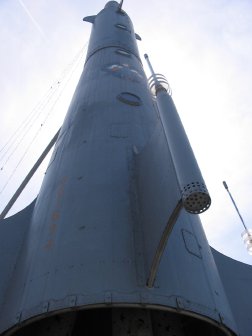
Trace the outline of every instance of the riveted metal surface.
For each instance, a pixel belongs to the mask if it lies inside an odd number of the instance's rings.
[[[58,312],[96,307],[133,306],[178,310],[177,297],[181,301],[180,314],[191,314],[199,319],[218,322],[220,312],[225,329],[237,329],[210,250],[199,219],[183,210],[179,213],[176,224],[164,250],[153,288],[147,288],[146,283],[152,260],[168,219],[181,197],[180,183],[171,151],[141,64],[136,44],[134,30],[128,16],[117,12],[117,2],[113,2],[89,21],[94,21],[86,63],[60,133],[56,148],[35,205],[26,218],[27,233],[15,238],[19,250],[10,251],[11,265],[3,264],[7,274],[1,292],[0,310],[4,312],[0,317],[0,334],[19,323],[24,324],[31,319],[42,319]],[[196,257],[186,249],[181,230],[188,230],[196,237],[202,258]],[[124,104],[116,98],[123,92],[132,94],[140,99],[141,105]],[[114,27],[119,23],[128,26],[131,33]],[[13,216],[14,226],[24,222]],[[118,53],[118,49],[127,51],[131,57]],[[117,75],[107,69],[115,64]],[[188,161],[185,166],[190,170],[187,165],[197,163]],[[105,326],[107,313],[103,310]],[[179,156],[183,150],[179,145]],[[93,317],[102,316],[97,313]]]
[[[252,266],[236,261],[212,249],[213,255],[220,274],[220,276],[223,282],[226,293],[238,326],[239,334],[243,336],[247,336],[251,335],[251,311],[252,293],[251,289],[252,277]],[[222,323],[226,323],[224,314],[220,314],[220,318]]]
[[[0,235],[1,239],[0,248],[0,267],[1,271],[0,282],[0,308],[3,303],[6,295],[8,291],[8,287],[11,281],[19,258],[19,254],[22,248],[25,238],[32,216],[33,208],[34,210],[35,201],[28,206],[24,209],[16,214],[4,220],[0,220]],[[16,316],[21,316],[21,313],[17,313]]]
[[[182,231],[181,232],[184,240],[185,246],[188,252],[200,258],[202,258],[201,252],[200,251],[200,247],[195,236],[192,232],[188,231],[189,230],[182,229]]]

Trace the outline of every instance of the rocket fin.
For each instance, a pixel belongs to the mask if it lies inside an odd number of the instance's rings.
[[[87,16],[83,18],[83,21],[88,22],[93,24],[95,21],[96,15],[92,15],[94,16]]]
[[[142,39],[139,34],[135,33],[135,36],[137,40],[141,41]]]
[[[251,336],[251,322],[252,300],[252,293],[251,289],[252,277],[252,266],[243,263],[232,259],[224,255],[217,251],[212,248],[212,253],[215,260],[224,289],[239,330],[239,334],[243,336]]]
[[[20,251],[30,222],[36,199],[31,204],[16,214],[0,221],[0,267],[1,271],[0,284],[0,312],[3,301],[5,292],[12,276],[18,257]]]

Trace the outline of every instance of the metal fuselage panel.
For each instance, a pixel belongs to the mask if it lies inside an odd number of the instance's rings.
[[[27,235],[22,248],[12,277],[4,296],[0,326],[1,332],[31,318],[59,310],[101,305],[135,305],[156,307],[194,314],[235,330],[235,326],[211,252],[198,217],[182,211],[171,236],[161,262],[154,288],[147,288],[146,283],[152,258],[169,216],[180,196],[174,166],[156,107],[150,92],[138,53],[132,24],[128,16],[117,12],[116,2],[111,2],[95,18],[85,66],[58,139],[35,206]]]

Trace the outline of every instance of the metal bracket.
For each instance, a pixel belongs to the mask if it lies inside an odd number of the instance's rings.
[[[49,308],[49,302],[47,301],[43,303],[42,306],[42,313],[44,313],[48,312]]]
[[[154,285],[155,280],[159,265],[169,237],[172,231],[180,212],[183,206],[181,198],[178,202],[171,215],[164,230],[159,243],[155,254],[152,263],[150,271],[148,280],[147,281],[147,287],[152,288]]]
[[[22,315],[22,312],[21,312],[17,313],[17,314],[15,318],[15,322],[16,324],[20,323]]]
[[[180,310],[184,308],[183,302],[180,297],[176,297],[176,300],[177,310]]]

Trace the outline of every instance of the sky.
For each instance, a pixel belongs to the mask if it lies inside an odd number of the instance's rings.
[[[212,202],[211,208],[200,216],[210,245],[221,252],[235,259],[252,265],[252,256],[248,255],[241,238],[243,227],[224,187],[222,181],[226,181],[247,226],[252,229],[252,160],[251,156],[252,134],[252,0],[172,0],[146,1],[125,0],[123,7],[132,19],[136,31],[143,39],[138,44],[141,56],[144,63],[143,53],[148,53],[155,71],[166,76],[172,89],[174,101],[187,133],[211,196]],[[1,31],[0,75],[0,210],[2,210],[41,153],[63,122],[69,104],[83,67],[86,48],[92,25],[81,20],[85,16],[97,14],[104,6],[106,1],[100,0],[0,0]],[[9,215],[21,210],[37,196],[50,155],[45,161],[18,200]],[[145,66],[148,77],[150,71]],[[34,122],[30,128],[29,120]]]

